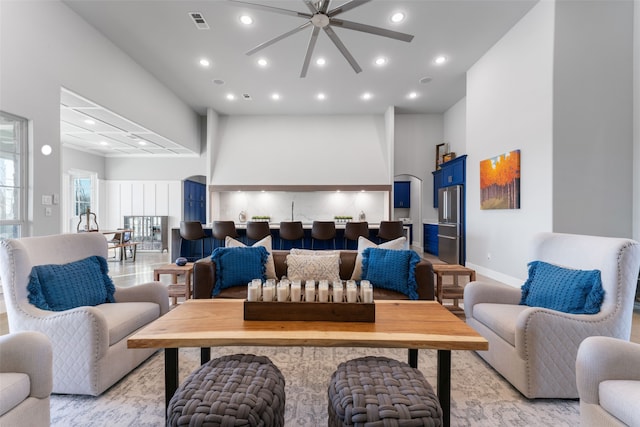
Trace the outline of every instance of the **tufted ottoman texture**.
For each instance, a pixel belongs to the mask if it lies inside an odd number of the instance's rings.
[[[384,427],[401,426],[442,426],[442,411],[438,399],[430,385],[419,370],[411,367],[405,363],[384,357],[364,357],[341,363],[331,377],[328,392],[328,423],[329,427],[340,426]]]
[[[167,411],[167,426],[252,426],[275,427],[284,425],[285,400],[285,379],[279,369],[266,357],[247,354],[236,354],[215,359],[204,364],[191,374],[180,386],[170,401]]]

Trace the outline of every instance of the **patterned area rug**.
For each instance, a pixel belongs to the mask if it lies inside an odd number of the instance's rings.
[[[473,352],[455,350],[452,354],[451,426],[539,426],[570,427],[579,425],[579,403],[575,400],[527,400],[505,380]],[[51,414],[52,426],[164,426],[164,356],[161,350],[99,397],[64,395],[51,395]],[[228,347],[212,349],[212,357],[235,353],[250,353],[268,356],[282,371],[286,379],[286,426],[327,426],[327,388],[329,379],[337,364],[348,359],[369,355],[387,356],[406,362],[408,351],[392,349],[289,347]],[[419,368],[435,389],[436,379],[436,352],[432,350],[419,350]],[[181,381],[199,365],[199,349],[180,349],[179,354]]]

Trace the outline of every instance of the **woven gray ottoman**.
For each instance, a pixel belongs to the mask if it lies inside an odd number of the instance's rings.
[[[236,354],[215,359],[204,364],[191,374],[179,387],[170,401],[167,411],[167,426],[259,426],[268,427],[284,425],[285,400],[285,379],[281,372],[267,357],[244,354]]]
[[[364,357],[341,363],[331,377],[328,392],[328,423],[329,427],[340,426],[384,427],[401,426],[442,426],[442,411],[438,399],[430,385],[419,370],[411,367],[405,363],[384,357]]]

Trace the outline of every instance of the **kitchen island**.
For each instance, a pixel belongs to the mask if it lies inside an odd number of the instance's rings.
[[[199,241],[182,241],[179,228],[171,228],[171,261],[181,256],[185,257],[190,261],[200,258],[201,248]],[[347,247],[345,247],[344,234],[346,222],[336,222],[336,249],[357,249],[357,242],[351,241],[347,241]],[[212,235],[212,229],[208,224],[203,228],[207,237],[204,243],[204,250],[205,256],[209,256],[215,248],[220,246],[224,246],[223,242],[215,240]],[[269,223],[271,232],[273,249],[279,249],[280,245],[279,230],[280,226],[280,222]],[[311,233],[312,223],[303,222],[303,227],[305,232],[304,243],[304,248],[311,249]],[[369,223],[369,240],[378,243],[377,235],[379,228],[379,223]],[[239,235],[238,240],[246,243],[246,223],[235,223],[236,229]],[[317,242],[314,246],[315,249],[334,249],[331,241],[325,242]],[[281,249],[290,249],[293,247],[302,247],[299,241],[284,241]],[[411,242],[411,224],[406,224],[404,228],[408,242]]]

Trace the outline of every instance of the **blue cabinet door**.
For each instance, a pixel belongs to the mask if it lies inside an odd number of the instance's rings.
[[[455,185],[465,185],[465,175],[466,155],[452,160],[441,165],[441,186],[444,187]]]
[[[394,184],[394,208],[410,208],[410,181],[395,181]]]
[[[442,186],[442,170],[432,171],[433,177],[433,206],[434,208],[438,208],[438,192],[439,190]]]
[[[437,256],[438,254],[438,246],[437,225],[433,224],[423,224],[424,244],[424,251]]]

